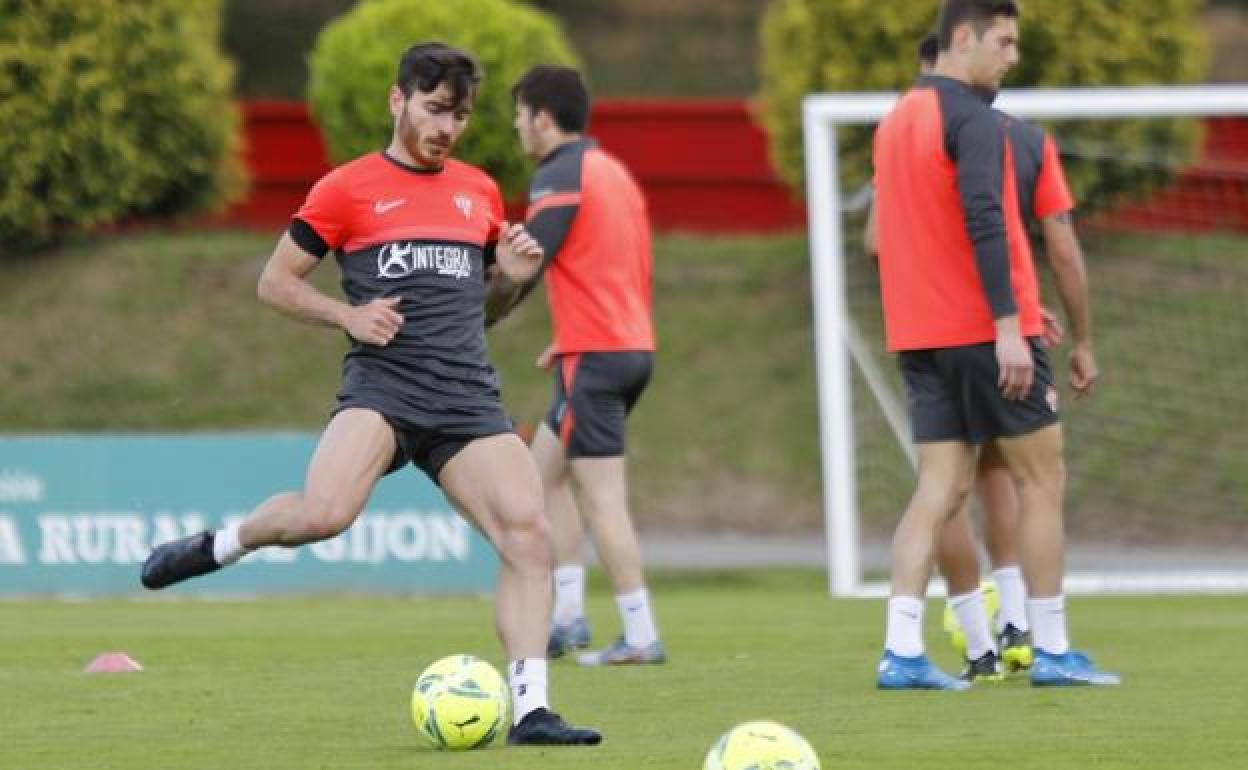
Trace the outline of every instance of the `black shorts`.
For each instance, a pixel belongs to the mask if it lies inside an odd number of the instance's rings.
[[[1026,398],[1015,401],[1005,399],[998,384],[999,374],[994,343],[902,352],[898,359],[905,386],[915,443],[961,441],[973,444],[980,444],[999,438],[1022,436],[1058,422],[1058,402],[1048,355],[1038,338],[1029,338],[1034,364],[1034,381]]]
[[[554,398],[545,422],[560,439],[568,457],[607,457],[624,456],[626,447],[626,418],[648,384],[653,366],[653,353],[646,351],[613,351],[563,354],[557,357],[554,372]]]
[[[500,411],[496,414],[485,414],[473,420],[457,417],[452,424],[431,417],[413,420],[411,416],[403,416],[383,394],[367,391],[343,391],[339,396],[333,414],[352,408],[368,409],[380,413],[394,431],[396,442],[394,457],[385,472],[386,476],[403,467],[409,462],[421,469],[435,484],[439,483],[439,474],[448,461],[474,439],[514,431],[513,423]]]

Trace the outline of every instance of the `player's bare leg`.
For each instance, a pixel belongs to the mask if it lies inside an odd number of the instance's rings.
[[[1020,565],[1020,522],[1021,504],[1014,479],[997,445],[993,442],[981,450],[976,482],[976,493],[985,511],[985,540],[993,570],[992,575],[999,599],[999,608],[995,630],[1003,663],[1011,672],[1030,668],[1032,660],[1030,625],[1026,613],[1026,589]]]
[[[523,744],[597,744],[602,738],[596,731],[571,727],[548,708],[545,648],[551,607],[550,585],[553,558],[548,521],[544,511],[540,476],[529,450],[515,434],[505,433],[474,440],[452,457],[442,469],[438,479],[448,497],[485,534],[497,551],[501,560],[496,596],[496,621],[498,632],[509,659],[508,676],[513,698],[513,725],[508,742]]]
[[[964,505],[971,486],[975,459],[975,448],[969,444],[951,441],[918,444],[919,466],[916,490],[894,533],[892,556],[892,591],[888,606],[886,649],[877,674],[877,685],[883,689],[965,689],[968,685],[938,670],[927,661],[922,638],[922,623],[927,586],[941,529]]]
[[[970,503],[969,499],[962,509],[942,527],[937,545],[937,565],[946,582],[949,595],[956,596],[968,593],[977,589],[980,583],[980,567],[978,549],[970,514]]]
[[[667,656],[659,638],[644,580],[641,551],[628,505],[627,464],[625,456],[612,457],[574,458],[569,463],[582,498],[584,514],[591,530],[597,552],[612,584],[624,631],[622,637],[606,649],[581,656],[577,661],[585,665],[644,663],[663,663]]]
[[[1032,672],[1032,683],[1038,685],[1058,685],[1081,684],[1113,685],[1120,683],[1117,676],[1099,670],[1083,655],[1069,648],[1062,584],[1064,565],[1064,535],[1063,508],[1066,474],[1062,451],[1063,438],[1060,425],[1052,425],[1024,436],[998,440],[1002,454],[1021,487],[1022,518],[1021,527],[1022,565],[1029,597],[1027,603],[1036,649],[1035,663]]]
[[[967,663],[961,677],[966,680],[998,680],[1002,678],[1001,664],[984,596],[981,590],[979,555],[970,515],[970,497],[958,512],[942,526],[937,546],[937,563],[947,583],[949,612],[957,619],[957,629],[962,633],[954,635],[954,644]]]
[[[551,629],[547,650],[549,657],[559,657],[569,650],[588,647],[590,634],[584,611],[586,573],[582,555],[584,532],[580,513],[571,485],[571,478],[562,443],[544,422],[536,430],[530,447],[541,476],[554,549],[554,601]]]
[[[270,545],[293,547],[334,537],[350,526],[358,516],[377,481],[392,461],[395,449],[394,431],[379,413],[365,409],[346,409],[334,416],[323,434],[308,469],[303,491],[280,493],[263,502],[243,521],[214,533],[206,532],[164,544],[154,549],[143,566],[142,581],[147,588],[157,589],[234,563],[251,550]]]

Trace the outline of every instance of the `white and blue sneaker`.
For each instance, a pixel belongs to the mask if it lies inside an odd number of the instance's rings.
[[[572,650],[584,649],[589,646],[591,637],[589,625],[584,617],[577,617],[570,623],[566,625],[554,625],[548,641],[547,656],[552,659],[560,657]]]
[[[931,663],[925,655],[910,657],[899,656],[886,649],[877,667],[877,688],[884,690],[904,690],[917,689],[962,691],[970,689],[972,685],[969,681],[963,681],[947,674]]]
[[[1032,686],[1115,686],[1121,684],[1121,677],[1117,674],[1098,669],[1088,656],[1083,653],[1072,650],[1060,655],[1051,654],[1036,648],[1030,676]]]
[[[577,660],[578,664],[584,666],[604,666],[646,664],[661,664],[666,662],[667,658],[664,646],[660,640],[656,640],[645,647],[631,647],[622,635],[611,645],[605,649],[580,655]]]

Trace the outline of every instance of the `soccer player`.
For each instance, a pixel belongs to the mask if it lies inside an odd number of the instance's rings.
[[[652,664],[666,661],[643,575],[642,557],[629,511],[626,466],[626,420],[650,380],[655,344],[651,296],[651,233],[643,194],[625,167],[586,136],[591,99],[578,72],[564,66],[535,66],[514,85],[515,124],[523,149],[540,164],[531,185],[527,227],[542,246],[554,341],[538,358],[538,366],[554,372],[554,396],[549,412],[536,431],[531,446],[542,476],[555,545],[554,606],[548,652],[552,658],[589,645],[589,628],[584,615],[585,569],[581,561],[582,512],[614,591],[623,633],[611,646],[578,656],[581,665]],[[584,507],[578,508],[573,482]]]
[[[944,0],[939,25],[941,56],[932,74],[922,77],[877,128],[874,147],[877,197],[876,226],[888,349],[898,352],[919,454],[918,486],[895,532],[885,648],[876,675],[881,689],[966,689],[971,683],[950,677],[926,660],[922,638],[923,601],[941,526],[962,509],[974,479],[978,445],[995,441],[1011,471],[1022,483],[1021,545],[1036,651],[1031,676],[1033,685],[1118,684],[1118,676],[1098,670],[1084,654],[1069,649],[1061,584],[1063,557],[1062,500],[1065,482],[1055,389],[1041,337],[1044,332],[1033,265],[1020,214],[1012,150],[1000,120],[987,103],[1018,58],[1018,4],[1012,0]],[[1090,363],[1090,348],[1073,362],[1078,368]],[[1090,373],[1076,369],[1073,377],[1081,383]]]
[[[998,646],[994,646],[979,589],[979,563],[967,506],[944,527],[938,545],[937,562],[949,586],[950,606],[966,636],[968,664],[962,678],[1000,677],[999,660],[1012,672],[1029,669],[1033,656],[1025,607],[1026,593],[1019,561],[1018,538],[1020,503],[1010,472],[995,443],[983,445],[976,471],[975,489],[986,514],[986,542],[1000,605],[995,631]],[[1039,226],[1067,313],[1072,321],[1074,344],[1072,351],[1072,387],[1077,398],[1092,392],[1098,372],[1092,348],[1086,272],[1071,214],[1074,204],[1068,188],[1055,142],[1041,129],[997,110],[1012,148],[1021,216]],[[940,54],[939,37],[933,32],[919,43],[920,74],[930,74]],[[1063,330],[1055,315],[1041,307],[1046,347],[1054,347],[1062,341]],[[867,249],[874,252],[873,212],[868,216]]]
[[[260,299],[299,321],[341,329],[352,339],[335,411],[312,458],[302,492],[283,492],[263,502],[238,524],[166,543],[154,549],[142,568],[141,581],[154,590],[233,564],[253,549],[275,545],[293,547],[334,537],[354,523],[379,478],[411,461],[439,484],[453,505],[491,541],[501,559],[496,600],[496,625],[507,655],[514,721],[507,740],[512,744],[598,744],[602,736],[595,730],[572,727],[548,708],[545,644],[550,605],[551,547],[536,464],[501,408],[497,377],[487,359],[483,324],[486,295],[500,283],[528,281],[541,265],[542,249],[522,225],[505,223],[497,185],[483,172],[449,157],[470,119],[480,80],[480,69],[471,55],[440,43],[420,43],[403,53],[388,101],[395,125],[388,147],[340,166],[317,182],[265,266],[257,287]],[[305,278],[331,250],[336,253],[347,303],[321,293]]]

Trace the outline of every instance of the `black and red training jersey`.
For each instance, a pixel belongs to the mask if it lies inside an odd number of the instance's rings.
[[[350,304],[361,305],[380,297],[402,297],[397,309],[406,320],[390,345],[376,346],[354,341],[344,361],[344,370],[352,387],[383,392],[410,421],[430,418],[446,425],[448,415],[471,416],[498,410],[499,388],[497,375],[488,361],[484,326],[485,270],[490,263],[504,213],[496,182],[478,168],[450,159],[438,171],[415,168],[379,151],[338,167],[316,183],[291,224],[290,235],[305,250],[318,257],[336,251],[343,290]]]

